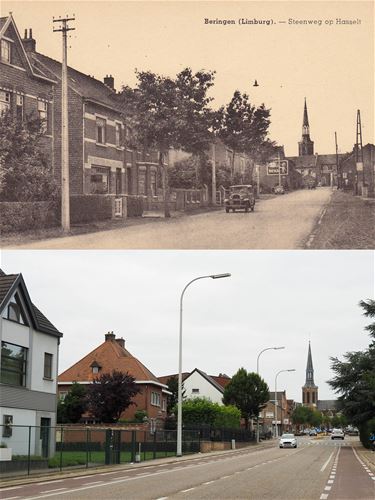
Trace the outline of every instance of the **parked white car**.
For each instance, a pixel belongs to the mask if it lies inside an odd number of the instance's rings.
[[[297,440],[294,434],[283,434],[280,439],[279,443],[279,447],[282,448],[297,448]]]

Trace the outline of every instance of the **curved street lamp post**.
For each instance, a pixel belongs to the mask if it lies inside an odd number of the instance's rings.
[[[277,378],[280,373],[285,372],[293,372],[297,370],[293,369],[287,369],[285,370],[281,370],[278,372],[277,373],[275,377],[275,437],[277,440],[278,436],[277,417]]]
[[[183,306],[183,299],[186,289],[194,282],[201,279],[209,278],[216,279],[229,277],[232,275],[229,273],[225,273],[221,274],[200,276],[190,281],[184,288],[181,294],[180,299],[180,314],[179,337],[179,363],[178,386],[178,404],[177,427],[177,456],[182,456],[182,328]]]

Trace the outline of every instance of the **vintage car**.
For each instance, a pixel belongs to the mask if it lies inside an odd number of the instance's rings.
[[[234,213],[237,210],[244,210],[245,212],[254,211],[255,203],[255,197],[253,187],[252,185],[235,185],[229,187],[229,195],[224,201],[225,210],[228,214],[231,209]]]

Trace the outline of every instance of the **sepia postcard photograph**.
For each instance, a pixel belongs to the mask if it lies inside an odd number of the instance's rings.
[[[58,249],[368,249],[375,248],[374,222],[374,3],[365,1],[329,2],[198,2],[2,1],[1,8],[0,134],[1,138],[1,235],[3,247]]]

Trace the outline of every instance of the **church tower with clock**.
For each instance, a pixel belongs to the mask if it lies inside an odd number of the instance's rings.
[[[302,401],[304,406],[308,406],[312,408],[316,408],[318,400],[318,386],[315,385],[314,380],[314,372],[312,360],[311,346],[309,341],[307,364],[306,369],[306,378],[304,386],[302,388]]]
[[[309,124],[307,108],[306,99],[305,97],[303,118],[302,133],[302,139],[298,144],[299,156],[305,156],[314,154],[314,142],[310,138]]]

